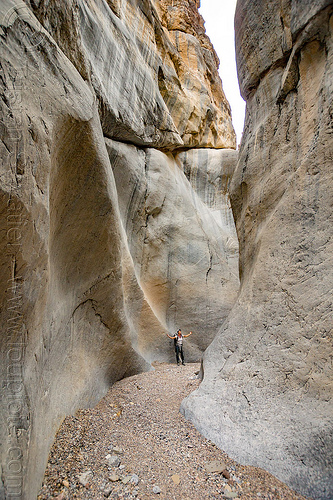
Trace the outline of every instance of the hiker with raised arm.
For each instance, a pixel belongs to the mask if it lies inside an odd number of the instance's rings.
[[[190,333],[186,335],[181,334],[181,329],[178,329],[177,333],[173,336],[167,335],[170,339],[174,339],[174,341],[176,356],[177,365],[179,365],[181,360],[183,366],[184,365],[185,365],[184,359],[183,346],[183,339],[186,337],[190,336],[192,334],[191,330]]]

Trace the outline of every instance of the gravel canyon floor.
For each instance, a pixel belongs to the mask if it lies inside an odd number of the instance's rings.
[[[43,484],[37,500],[54,499],[139,499],[191,500],[240,498],[250,500],[301,500],[306,498],[295,493],[273,476],[258,468],[239,465],[199,433],[179,412],[181,400],[199,385],[198,373],[200,366],[197,362],[180,366],[155,362],[153,371],[127,378],[117,382],[95,408],[78,411],[75,415],[66,418],[60,428],[50,453]]]

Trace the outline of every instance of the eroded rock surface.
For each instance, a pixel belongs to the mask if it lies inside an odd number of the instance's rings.
[[[178,326],[198,332],[187,345],[188,360],[197,360],[213,338],[236,298],[238,288],[237,265],[237,242],[226,191],[235,163],[235,138],[228,106],[217,73],[217,58],[206,36],[195,2],[184,2],[184,13],[177,2],[177,26],[167,26],[172,2],[79,0],[72,2],[3,0],[0,6],[1,80],[1,202],[1,363],[1,461],[0,498],[20,495],[27,500],[36,497],[53,437],[63,417],[79,408],[94,405],[116,379],[148,369],[152,360],[172,360],[175,352],[164,334]],[[191,31],[188,16],[195,18],[201,32]],[[194,154],[183,149],[199,148]],[[202,160],[203,173],[198,174]],[[213,148],[229,148],[217,152]]]
[[[166,325],[171,331],[175,331],[180,324],[185,331],[193,330],[192,324],[199,333],[186,341],[186,355],[188,360],[196,360],[202,351],[213,338],[236,300],[238,289],[238,243],[234,233],[234,224],[228,202],[226,185],[230,180],[235,163],[236,151],[200,149],[172,156],[152,148],[144,149],[106,139],[106,145],[116,182],[121,219],[130,253],[133,260],[135,275],[144,293],[145,299],[162,325]],[[156,335],[156,329],[150,329],[146,322],[140,327],[141,315],[136,315],[136,330],[141,332],[138,341],[148,360],[165,359],[165,338]],[[202,171],[200,184],[192,186],[188,179],[198,178],[197,171]],[[193,174],[189,169],[190,164],[193,168]],[[146,314],[144,310],[142,320]]]
[[[265,468],[297,490],[314,498],[327,500],[333,497],[332,423],[332,258],[333,254],[332,235],[333,177],[332,162],[332,108],[333,86],[332,49],[333,9],[330,1],[286,1],[282,2],[242,0],[238,2],[235,22],[238,68],[242,92],[247,101],[246,121],[238,164],[231,184],[231,198],[240,246],[241,290],[237,301],[224,325],[204,356],[204,378],[199,390],[184,402],[183,410],[202,432],[238,460]]]

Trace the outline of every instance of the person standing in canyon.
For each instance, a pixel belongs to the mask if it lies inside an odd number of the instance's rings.
[[[189,336],[193,333],[192,332],[191,330],[190,333],[186,335],[181,334],[181,329],[178,329],[176,334],[173,336],[167,335],[170,339],[174,339],[175,344],[175,348],[177,365],[179,365],[181,360],[183,366],[184,365],[185,365],[184,359],[183,344],[183,339]]]

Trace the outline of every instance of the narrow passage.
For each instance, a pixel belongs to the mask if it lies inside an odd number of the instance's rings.
[[[155,362],[153,371],[134,376],[117,382],[95,408],[78,411],[75,415],[65,419],[57,434],[49,458],[41,491],[37,500],[55,499],[60,500],[81,499],[85,500],[124,499],[148,500],[196,500],[233,498],[245,500],[305,500],[273,476],[257,468],[240,466],[199,433],[178,411],[182,399],[199,386],[200,382],[197,375],[200,367],[199,363],[182,366]]]

